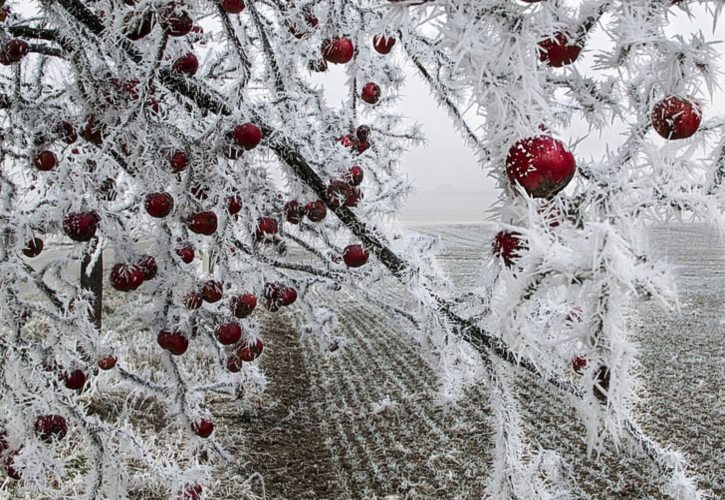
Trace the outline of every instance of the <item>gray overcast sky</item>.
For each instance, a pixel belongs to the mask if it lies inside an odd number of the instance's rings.
[[[400,107],[408,122],[421,124],[428,142],[425,146],[413,149],[404,157],[403,167],[415,184],[417,192],[410,197],[403,209],[402,219],[406,221],[454,221],[458,222],[481,221],[485,218],[485,212],[495,200],[497,195],[494,183],[477,165],[473,153],[456,134],[446,113],[438,107],[429,95],[428,88],[412,71],[408,71],[408,82],[402,93]],[[713,33],[712,19],[701,5],[693,5],[694,18],[689,19],[677,8],[671,9],[672,14],[671,35],[686,34],[701,29],[709,40],[725,40],[725,23],[720,23]],[[613,145],[620,141],[617,130],[609,130],[600,137],[593,135],[577,146],[576,154],[579,158],[596,157],[604,152],[606,144]],[[316,82],[325,84],[329,102],[333,104],[341,102],[344,82],[344,69],[331,66],[331,70],[315,78]],[[584,59],[576,65],[584,73],[593,53],[607,41],[601,29],[596,29],[583,54]],[[705,119],[725,114],[725,102],[723,92],[719,90],[713,103],[704,103]],[[26,0],[11,0],[8,4],[15,10],[31,15],[37,4]],[[717,48],[721,51],[717,65],[725,69],[725,46]],[[569,4],[580,4],[579,0],[569,0]]]

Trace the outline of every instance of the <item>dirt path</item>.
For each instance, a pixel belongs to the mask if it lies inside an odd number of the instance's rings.
[[[299,334],[293,322],[280,318],[269,322],[265,329],[265,352],[263,365],[269,384],[265,395],[266,405],[256,414],[250,416],[246,431],[251,461],[248,468],[263,475],[266,498],[274,499],[309,498],[341,498],[341,493],[337,486],[337,472],[329,451],[324,442],[325,436],[320,421],[313,408],[316,398],[313,394],[310,375],[304,359],[307,355],[299,341]],[[264,493],[260,485],[253,490],[260,497]]]

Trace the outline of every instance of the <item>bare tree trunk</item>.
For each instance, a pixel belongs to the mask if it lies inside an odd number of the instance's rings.
[[[93,261],[93,253],[89,253],[85,255],[81,265],[80,280],[82,289],[90,291],[93,295],[92,310],[92,319],[98,331],[101,332],[102,322],[103,286],[103,252]],[[89,266],[93,266],[92,267],[89,273]]]

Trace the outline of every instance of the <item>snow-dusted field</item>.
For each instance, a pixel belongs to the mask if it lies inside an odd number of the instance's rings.
[[[269,381],[265,395],[249,392],[243,402],[222,396],[207,400],[217,425],[214,438],[241,458],[238,465],[215,463],[211,489],[215,499],[249,498],[322,499],[353,498],[482,498],[492,456],[491,414],[485,388],[476,386],[457,408],[443,407],[437,403],[437,379],[404,332],[408,325],[394,323],[378,309],[344,290],[311,292],[306,299],[333,309],[341,322],[336,332],[346,340],[333,352],[314,335],[299,336],[304,317],[298,306],[273,314],[259,312],[266,348],[261,362]],[[658,255],[675,265],[681,300],[681,314],[666,314],[645,302],[632,319],[633,335],[641,350],[641,376],[645,390],[637,410],[639,422],[653,437],[688,454],[701,487],[714,498],[725,498],[724,459],[725,400],[721,386],[725,370],[725,245],[703,225],[651,229]],[[647,463],[641,458],[608,450],[601,457],[587,457],[581,429],[565,399],[522,374],[518,388],[528,436],[543,448],[554,449],[569,457],[573,498],[627,499],[664,497]],[[442,236],[443,248],[439,256],[444,267],[462,290],[475,288],[482,259],[489,251],[493,228],[486,225],[415,226],[415,230]],[[130,342],[126,357],[145,357],[150,364],[159,349],[140,323],[122,320],[129,296],[110,291],[105,325],[128,330],[119,334]],[[167,430],[165,417],[138,407],[138,418],[154,435],[178,440],[180,434]],[[374,294],[386,302],[406,302],[401,290],[392,280]],[[90,408],[100,415],[114,412],[109,403],[115,397],[90,395]],[[167,498],[163,483],[157,490],[136,490],[135,498]],[[108,371],[99,382],[100,389],[116,375]],[[188,354],[183,362],[202,363],[206,361]]]
[[[266,494],[271,498],[481,498],[488,471],[492,445],[488,401],[484,389],[474,389],[457,409],[445,409],[436,404],[436,377],[402,333],[401,327],[343,291],[307,297],[327,304],[338,312],[348,344],[332,354],[324,351],[313,337],[298,339],[295,314],[270,318],[266,333],[269,349],[263,363],[271,382],[265,403],[250,412],[243,431],[248,435],[250,458],[248,473],[259,472],[265,478]],[[723,463],[725,412],[721,385],[725,355],[725,248],[716,235],[699,225],[652,229],[659,255],[676,265],[682,305],[681,315],[667,315],[648,303],[641,306],[639,319],[633,320],[633,334],[642,351],[642,377],[646,390],[637,412],[641,423],[655,438],[688,454],[701,486],[715,498],[725,497]],[[576,498],[659,498],[663,496],[646,461],[610,450],[601,456],[587,458],[580,427],[564,399],[521,376],[520,394],[528,435],[544,448],[553,448],[574,459],[568,463],[575,484],[571,495]],[[443,236],[444,248],[440,258],[456,282],[465,289],[476,285],[476,269],[490,244],[491,226],[416,226],[419,231]],[[384,297],[393,297],[399,292],[394,288],[379,293]]]

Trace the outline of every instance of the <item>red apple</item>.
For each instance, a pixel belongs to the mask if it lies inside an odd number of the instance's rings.
[[[376,51],[381,54],[389,54],[396,43],[396,38],[393,36],[377,35],[373,37],[373,46]]]
[[[40,440],[47,443],[51,443],[55,440],[60,440],[64,438],[67,433],[67,425],[64,417],[57,415],[43,415],[36,418],[34,429]]]
[[[237,194],[232,196],[230,196],[226,199],[227,205],[227,210],[230,215],[234,215],[240,212],[242,208],[242,203],[240,198]]]
[[[243,11],[245,7],[245,4],[243,0],[220,0],[219,4],[223,10],[227,13],[232,14],[237,14]]]
[[[304,15],[304,23],[296,22],[286,22],[288,30],[296,39],[301,39],[312,33],[319,25],[319,20],[312,12],[308,11]]]
[[[186,224],[189,230],[197,234],[210,235],[217,231],[217,217],[215,213],[210,211],[204,211],[192,215],[186,220]]]
[[[110,276],[111,285],[117,290],[122,291],[129,291],[137,289],[144,282],[144,272],[142,268],[138,266],[119,263],[113,266]]]
[[[279,290],[278,298],[280,305],[284,306],[288,306],[295,302],[298,296],[297,292],[294,288],[288,287],[284,287]]]
[[[549,66],[556,67],[561,67],[575,62],[583,48],[577,42],[575,38],[561,32],[557,32],[551,37],[545,39],[539,42],[539,57],[542,62],[546,62]]]
[[[263,137],[262,131],[257,125],[250,123],[244,123],[246,124],[236,126],[232,132],[232,136],[236,144],[242,147],[246,150],[250,150],[256,147],[261,141]]]
[[[354,267],[354,268],[362,266],[367,263],[369,256],[369,251],[359,244],[353,244],[346,247],[343,252],[343,260],[348,267]]]
[[[351,166],[348,170],[344,177],[344,181],[348,183],[349,185],[353,186],[357,186],[361,184],[363,180],[364,176],[363,169],[359,166]]]
[[[144,281],[152,280],[156,277],[158,270],[158,266],[154,257],[153,256],[144,254],[140,256],[137,262],[137,266],[141,268],[143,272],[144,276]]]
[[[194,433],[203,438],[209,437],[212,433],[214,429],[214,425],[210,420],[206,419],[200,419],[199,421],[192,423],[191,428]]]
[[[127,38],[134,41],[140,40],[150,34],[154,25],[154,15],[150,10],[146,10],[141,17],[132,13],[127,14],[124,19],[124,32]]]
[[[576,169],[576,163],[574,157],[564,146],[560,141],[548,136],[541,135],[520,140],[510,147],[506,161],[506,169],[509,181],[513,184],[520,184],[529,195],[536,198],[550,198],[566,187],[573,177]]]
[[[159,192],[155,193],[150,193],[145,196],[144,207],[148,214],[156,218],[163,218],[170,214],[174,206],[174,202],[173,198],[170,194],[163,192]]]
[[[334,180],[330,182],[326,191],[327,200],[329,205],[334,208],[339,207],[346,204],[347,200],[354,196],[353,190],[351,186],[342,180]]]
[[[578,374],[582,374],[588,363],[588,360],[584,357],[576,356],[571,361],[571,368]]]
[[[19,453],[20,449],[9,451],[5,459],[5,470],[8,476],[9,477],[15,480],[19,480],[23,477],[20,471],[15,464],[15,459]]]
[[[242,364],[242,360],[238,357],[236,353],[227,358],[226,363],[226,367],[228,371],[233,373],[237,373],[241,370]]]
[[[77,141],[78,137],[78,134],[75,127],[71,122],[67,121],[62,121],[55,126],[55,131],[66,144],[71,144]]]
[[[86,380],[86,375],[82,370],[78,369],[69,373],[67,372],[63,373],[62,378],[66,387],[70,389],[76,390],[80,390],[84,387]]]
[[[373,82],[367,82],[363,87],[361,93],[361,99],[366,102],[370,104],[376,104],[379,100],[381,96],[381,91],[380,86]]]
[[[176,249],[175,252],[181,259],[185,263],[191,263],[194,259],[194,255],[195,253],[193,247],[189,246],[185,246]]]
[[[358,141],[362,141],[364,142],[368,141],[371,130],[369,126],[365,125],[361,125],[357,127],[355,134],[358,140]]]
[[[113,355],[107,355],[97,360],[97,364],[100,369],[105,371],[114,368],[117,363],[117,357]]]
[[[286,202],[283,209],[286,221],[292,224],[299,224],[302,220],[306,213],[306,209],[300,205],[296,199]]]
[[[511,267],[516,261],[520,255],[518,252],[525,248],[520,233],[508,231],[499,231],[495,237],[492,246],[492,253],[497,257],[503,259],[504,263],[507,267]]]
[[[327,212],[327,208],[323,201],[317,200],[307,203],[304,210],[306,213],[308,219],[312,222],[319,222],[323,220],[326,216]]]
[[[172,72],[185,75],[190,77],[194,76],[197,72],[199,67],[199,62],[197,56],[192,52],[190,52],[176,59],[172,65]]]
[[[107,132],[107,128],[105,124],[99,121],[95,114],[87,115],[86,121],[81,133],[84,139],[98,146],[102,144]]]
[[[26,57],[30,50],[29,44],[23,40],[15,38],[7,41],[0,52],[0,64],[7,65],[13,64],[21,61],[25,57]]]
[[[95,235],[99,221],[98,215],[94,212],[75,212],[66,215],[63,222],[63,228],[65,232],[72,240],[82,242],[91,240]]]
[[[182,499],[180,500],[201,500],[201,496],[204,488],[200,485],[195,483],[196,484],[186,485],[186,486],[183,492]]]
[[[214,303],[222,299],[223,293],[223,284],[217,281],[213,280],[207,280],[203,285],[201,291],[204,301],[210,303]]]
[[[274,219],[270,217],[263,217],[258,219],[257,226],[255,234],[257,240],[262,240],[267,239],[274,235],[278,233],[278,222]]]
[[[201,308],[203,301],[203,295],[198,292],[190,292],[185,295],[183,301],[186,308],[191,310],[195,310]]]
[[[39,255],[42,251],[44,247],[44,243],[42,239],[38,238],[31,238],[26,244],[25,248],[22,249],[22,252],[26,257],[33,258]]]
[[[33,165],[40,171],[49,171],[53,169],[57,166],[57,158],[55,154],[51,151],[46,150],[38,153],[33,156],[32,161]]]
[[[170,153],[168,157],[168,161],[170,166],[173,173],[177,173],[183,171],[187,167],[189,159],[186,153],[182,151],[177,150]]]
[[[702,113],[700,104],[694,100],[689,98],[681,98],[674,96],[670,96],[656,103],[652,112],[652,125],[656,132],[665,139],[677,140],[691,137],[698,129],[700,125],[702,117]]]
[[[158,344],[164,349],[169,351],[174,355],[183,355],[188,348],[189,342],[185,335],[181,332],[177,331],[171,332],[167,330],[163,330],[158,333],[157,340]]]
[[[223,324],[218,326],[216,330],[216,336],[219,342],[224,345],[230,345],[235,343],[239,341],[242,335],[242,331],[241,326],[236,322]]]
[[[171,2],[159,10],[162,27],[171,37],[179,37],[187,35],[191,30],[193,26],[193,20],[188,13],[177,6],[175,2]]]
[[[254,310],[257,304],[257,300],[254,294],[247,293],[231,297],[229,303],[229,307],[233,315],[238,318],[244,318],[249,316]]]
[[[353,58],[354,52],[354,46],[351,40],[346,37],[334,37],[336,38],[327,39],[323,41],[321,48],[324,59],[335,64],[344,64],[349,62]]]

